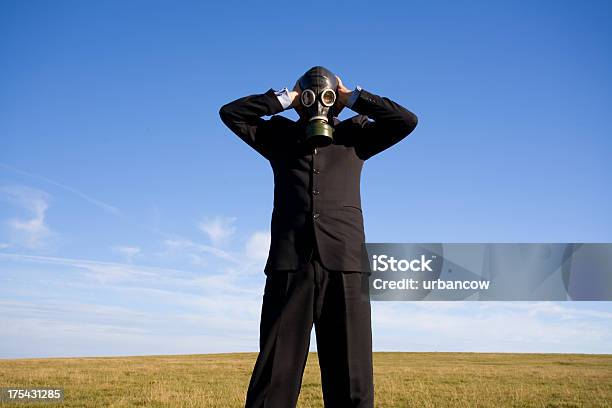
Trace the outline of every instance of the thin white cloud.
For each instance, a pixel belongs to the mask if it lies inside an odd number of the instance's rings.
[[[269,250],[271,240],[271,236],[269,232],[263,232],[259,231],[252,234],[249,238],[246,244],[245,251],[247,257],[251,259],[258,260],[266,260]]]
[[[7,268],[8,277],[27,268],[29,275],[35,277],[27,288],[15,287],[3,287],[0,301],[3,335],[0,339],[0,356],[34,356],[45,350],[44,355],[76,355],[80,354],[105,355],[132,353],[143,354],[255,350],[257,346],[257,328],[264,275],[258,279],[247,279],[221,271],[205,274],[181,270],[72,258],[0,253],[0,262],[19,264],[19,268]],[[94,342],[97,346],[97,352],[87,348]],[[87,300],[79,295],[87,292]],[[98,299],[97,305],[88,299]],[[19,298],[10,298],[14,293]],[[24,298],[33,299],[25,303]],[[156,339],[153,343],[146,339]]]
[[[543,301],[541,302],[482,302],[482,310],[494,310],[501,305],[506,309],[512,309],[526,314],[530,316],[548,316],[566,320],[574,319],[591,318],[612,319],[612,312],[586,309],[578,309],[565,306],[563,303],[557,303],[549,301]]]
[[[202,244],[186,238],[175,238],[165,239],[162,243],[164,250],[154,254],[158,259],[163,260],[173,259],[178,260],[185,259],[189,261],[191,265],[203,268],[223,269],[226,274],[239,275],[251,275],[262,272],[268,253],[270,242],[270,232],[258,231],[249,235],[242,250],[233,251],[213,245]]]
[[[75,322],[67,318],[52,320],[39,317],[24,319],[7,318],[3,325],[3,335],[0,339],[0,356],[7,358],[40,357],[80,357],[152,355],[192,354],[232,352],[237,350],[248,351],[257,351],[257,335],[251,336],[229,335],[212,331],[206,333],[203,328],[199,331],[177,333],[158,329],[169,327],[173,320],[158,321],[157,325],[144,328],[114,324],[103,324],[95,322]],[[256,326],[248,331],[256,333]]]
[[[0,342],[0,355],[34,356],[42,346],[48,356],[57,353],[72,355],[87,353],[94,355],[108,355],[142,353],[229,352],[252,350],[256,349],[264,280],[263,276],[236,274],[229,268],[196,273],[190,271],[79,259],[0,253],[0,260],[24,263],[29,275],[36,277],[28,288],[5,287],[0,302],[0,313],[5,333]],[[373,302],[374,350],[423,351],[582,352],[610,353],[612,341],[612,313],[576,307],[571,303],[549,302]],[[8,277],[24,269],[23,265],[16,269],[7,268]],[[98,304],[79,297],[78,293],[87,293],[89,299],[98,299]],[[156,338],[155,343],[148,342],[147,338]],[[95,351],[89,348],[92,344],[97,344]],[[70,349],[61,345],[71,343]],[[20,298],[10,298],[14,293]]]
[[[12,218],[5,221],[9,228],[12,241],[17,244],[32,249],[44,247],[45,239],[51,235],[51,231],[45,221],[45,217],[48,206],[49,196],[47,193],[41,190],[19,185],[5,185],[0,187],[0,199],[8,202],[28,213],[28,218]]]
[[[208,264],[202,256],[207,254],[225,260],[235,262],[239,261],[239,257],[232,253],[227,251],[210,245],[200,244],[188,239],[180,238],[173,239],[167,239],[162,242],[166,249],[164,253],[165,256],[170,252],[176,254],[186,255],[192,259],[197,259],[200,261],[195,264],[203,265]]]
[[[201,271],[210,271],[221,272],[227,275],[248,277],[263,273],[263,270],[269,247],[270,238],[268,232],[255,232],[248,237],[243,247],[237,251],[199,243],[183,237],[174,237],[161,241],[162,249],[151,252],[145,256],[141,253],[140,257],[155,261],[164,264],[185,262]]]
[[[214,246],[218,246],[226,244],[236,231],[236,227],[232,224],[236,221],[236,217],[231,217],[218,216],[203,221],[198,224],[199,229],[206,234]]]
[[[377,349],[398,350],[442,351],[566,352],[579,352],[585,350],[602,349],[612,338],[612,314],[568,307],[552,302],[443,302],[454,307],[436,307],[438,302],[374,302],[372,318],[376,333],[382,333],[376,342]],[[569,314],[574,315],[574,320],[570,322],[563,316]]]
[[[96,206],[112,214],[117,215],[122,215],[120,211],[115,207],[109,204],[94,198],[76,189],[59,182],[53,180],[42,176],[19,169],[13,166],[9,165],[5,163],[0,163],[0,167],[14,172],[23,175],[40,180],[58,187],[70,192],[78,196]]]
[[[109,262],[85,259],[49,256],[19,254],[2,252],[0,256],[0,261],[28,263],[36,263],[51,266],[62,266],[67,268],[64,273],[73,273],[69,284],[84,287],[89,284],[96,285],[102,284],[108,288],[115,286],[119,288],[127,287],[134,288],[152,288],[199,289],[206,289],[206,293],[218,292],[223,293],[237,293],[244,294],[245,290],[250,291],[247,281],[240,279],[239,275],[228,273],[221,269],[216,273],[202,273],[179,269],[114,262]],[[50,274],[50,268],[46,267],[43,271]]]
[[[124,256],[125,258],[128,263],[132,263],[134,258],[140,254],[141,250],[139,247],[131,246],[116,246],[112,248],[112,250]]]

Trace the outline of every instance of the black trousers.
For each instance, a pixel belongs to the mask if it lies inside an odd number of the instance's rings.
[[[309,348],[311,331],[314,323],[321,376],[325,408],[346,408],[350,407],[369,408],[374,407],[374,394],[372,356],[371,312],[369,295],[361,290],[362,274],[358,272],[329,271],[323,267],[315,250],[310,262],[297,271],[272,271],[267,274],[263,298],[260,327],[260,350],[253,371],[246,398],[246,408],[291,408],[296,407]]]

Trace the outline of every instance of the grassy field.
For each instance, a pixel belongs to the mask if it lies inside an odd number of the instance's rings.
[[[377,407],[612,407],[612,355],[521,354],[465,353],[374,353],[376,400]],[[165,407],[242,407],[256,353],[238,353],[231,354],[127,357],[69,358],[0,360],[0,386],[23,387],[61,387],[65,389],[65,402],[54,406],[77,407],[122,406]],[[311,353],[308,360],[298,407],[323,407],[316,353]],[[6,403],[1,406],[34,406],[30,404]]]

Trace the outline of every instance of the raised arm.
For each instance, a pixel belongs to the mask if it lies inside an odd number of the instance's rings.
[[[273,115],[282,111],[288,107],[284,102],[283,96],[282,92],[275,92],[272,88],[263,94],[255,94],[237,99],[222,106],[218,112],[224,124],[245,142],[268,159],[271,143],[273,143],[274,131],[271,120],[262,119],[262,116]]]
[[[376,95],[358,87],[357,91],[349,91],[339,80],[339,98],[354,111],[371,119],[363,117],[359,124],[355,142],[355,148],[358,155],[365,160],[397,143],[410,134],[416,127],[418,120],[415,114],[388,98]]]

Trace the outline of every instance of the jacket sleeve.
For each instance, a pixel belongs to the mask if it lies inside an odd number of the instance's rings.
[[[365,160],[381,152],[397,143],[410,134],[416,127],[418,119],[415,114],[398,104],[388,98],[379,96],[362,89],[351,108],[354,111],[369,118],[374,119],[371,121],[364,117],[360,122],[356,133],[355,144],[355,148],[359,157]]]
[[[274,130],[270,120],[263,119],[262,116],[274,115],[284,110],[273,89],[269,89],[266,93],[252,95],[240,98],[224,105],[219,109],[219,114],[224,124],[245,142],[265,157],[269,159],[269,153],[274,137]]]

